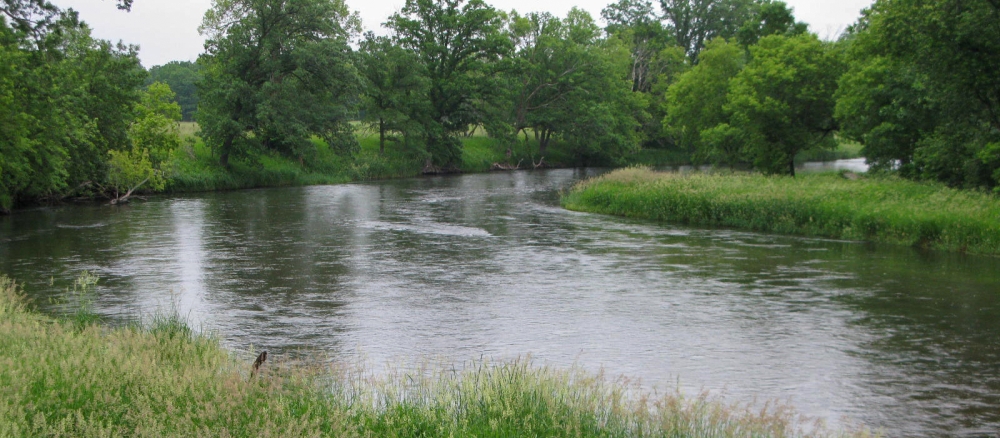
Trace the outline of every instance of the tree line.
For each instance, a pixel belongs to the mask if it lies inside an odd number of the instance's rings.
[[[995,0],[877,0],[838,41],[823,41],[797,20],[785,2],[766,0],[621,0],[602,9],[603,26],[587,12],[574,7],[566,16],[498,10],[481,0],[410,0],[383,24],[388,34],[361,33],[360,17],[341,0],[214,0],[199,29],[208,41],[197,63],[176,62],[144,71],[133,47],[93,39],[73,11],[61,11],[44,0],[2,0],[0,16],[0,210],[26,200],[56,199],[82,191],[118,191],[143,180],[154,189],[168,172],[161,165],[178,143],[174,120],[198,120],[205,143],[217,154],[219,165],[266,151],[307,162],[317,139],[346,158],[358,151],[357,122],[378,132],[381,151],[392,148],[423,162],[426,172],[454,171],[462,157],[462,138],[478,129],[509,148],[528,143],[541,158],[557,142],[582,163],[616,165],[642,148],[670,150],[689,156],[693,162],[795,175],[794,158],[802,151],[835,147],[839,141],[858,141],[874,169],[913,178],[944,181],[955,186],[993,188],[1000,179],[1000,80],[1000,4]]]

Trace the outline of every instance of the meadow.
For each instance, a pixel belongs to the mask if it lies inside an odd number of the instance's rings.
[[[680,173],[656,172],[647,168],[635,167],[615,171],[603,176],[578,184],[563,197],[562,203],[567,209],[701,226],[734,228],[775,233],[870,241],[976,254],[1000,255],[1000,200],[988,193],[952,189],[938,183],[916,182],[889,176],[881,177],[839,173],[803,174],[793,178],[746,173]]]
[[[364,367],[336,364],[306,353],[291,359],[274,355],[253,375],[250,364],[256,351],[228,352],[215,338],[194,332],[177,315],[165,315],[111,328],[86,308],[86,290],[93,281],[78,282],[82,291],[69,292],[84,306],[59,318],[34,312],[14,281],[0,275],[0,437],[38,436],[95,437],[239,436],[440,437],[720,437],[869,436],[865,431],[834,433],[800,418],[790,407],[781,404],[735,405],[707,395],[688,397],[674,390],[663,394],[648,393],[625,379],[613,379],[575,369],[563,370],[533,365],[530,360],[470,363],[460,368],[443,366],[375,374]]]

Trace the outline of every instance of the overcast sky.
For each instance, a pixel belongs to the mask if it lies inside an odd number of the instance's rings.
[[[95,37],[139,45],[142,64],[149,67],[175,60],[195,60],[203,50],[203,38],[196,32],[203,15],[210,5],[212,0],[135,0],[132,11],[128,13],[115,9],[116,0],[51,0],[58,6],[77,10],[83,20],[91,26]],[[860,10],[871,5],[872,0],[785,0],[792,7],[798,20],[809,23],[811,30],[823,38],[833,38],[858,19]],[[613,0],[486,0],[495,7],[504,10],[514,9],[523,13],[544,10],[563,17],[571,7],[578,6],[590,12],[598,20],[602,9]],[[349,7],[360,12],[365,29],[378,30],[387,17],[402,7],[406,0],[347,0]]]

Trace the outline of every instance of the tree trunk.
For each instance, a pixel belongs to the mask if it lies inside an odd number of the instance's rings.
[[[545,154],[548,145],[551,138],[552,132],[551,130],[545,129],[542,133],[539,146],[539,150],[540,154]]]
[[[385,124],[384,119],[380,117],[379,120],[380,142],[379,154],[384,156],[385,146]]]
[[[789,164],[790,174],[794,179],[795,175],[795,167],[794,158],[789,159]]]
[[[220,152],[220,166],[228,168],[228,163],[230,154],[230,150],[232,146],[233,140],[233,136],[228,136],[224,142]]]

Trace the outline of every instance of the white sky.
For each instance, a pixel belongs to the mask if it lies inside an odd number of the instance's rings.
[[[210,5],[212,0],[135,0],[132,11],[128,13],[116,10],[116,0],[51,0],[56,6],[78,10],[82,20],[92,26],[94,37],[140,45],[140,58],[144,66],[149,67],[175,60],[192,62],[203,50],[203,38],[196,32],[203,15]],[[829,39],[838,35],[859,17],[860,10],[871,5],[873,0],[785,0],[794,10],[796,19],[810,23],[810,29],[821,37]],[[563,17],[572,6],[576,5],[590,12],[598,20],[602,8],[616,0],[486,0],[495,7],[504,10],[515,9],[522,13],[544,10]],[[360,12],[365,29],[378,31],[387,17],[402,7],[406,0],[347,0],[349,7]]]

